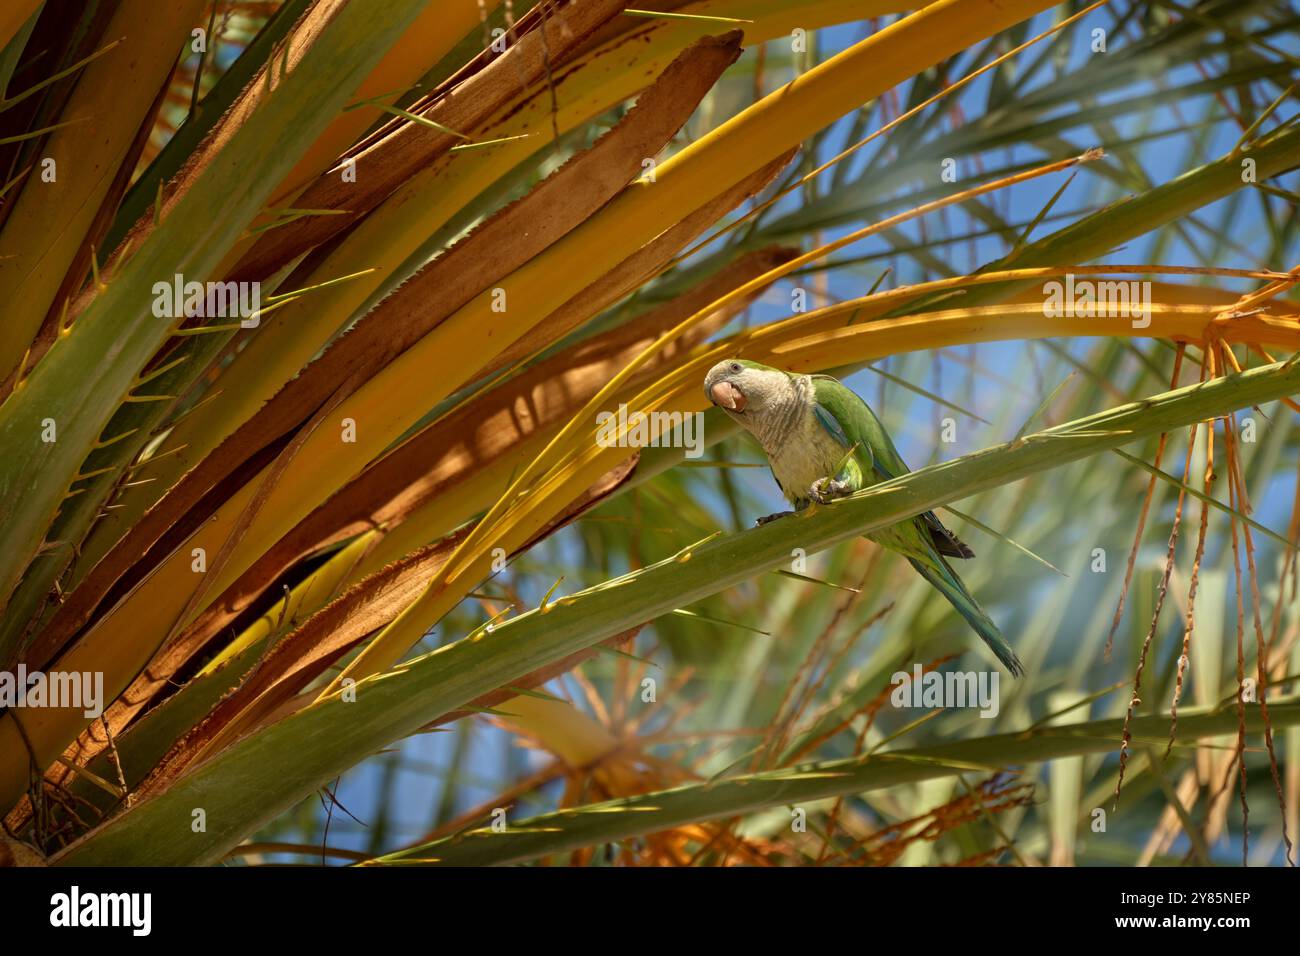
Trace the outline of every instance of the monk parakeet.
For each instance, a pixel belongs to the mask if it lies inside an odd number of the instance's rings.
[[[909,471],[879,419],[858,395],[831,376],[788,373],[747,360],[732,359],[715,364],[704,380],[708,399],[751,433],[763,447],[776,480],[786,499],[797,509],[825,503]],[[913,567],[954,606],[1013,675],[1021,676],[1024,667],[1002,634],[972,596],[945,558],[971,558],[975,554],[939,521],[933,512],[926,513],[868,535],[869,539],[906,557]],[[791,513],[784,512],[758,519],[760,524]]]

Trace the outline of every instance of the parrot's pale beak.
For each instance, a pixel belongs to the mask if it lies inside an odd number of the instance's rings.
[[[729,410],[737,412],[743,412],[747,402],[746,398],[742,392],[729,382],[721,381],[712,386],[711,395],[713,402]]]

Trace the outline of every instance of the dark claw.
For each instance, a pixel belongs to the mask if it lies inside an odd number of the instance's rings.
[[[784,511],[760,517],[756,520],[756,526],[760,526],[783,517],[785,517],[793,514],[793,511]]]

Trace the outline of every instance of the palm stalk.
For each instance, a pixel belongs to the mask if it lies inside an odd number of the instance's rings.
[[[1104,449],[1294,392],[1300,382],[1300,363],[1281,363],[1168,393],[1028,436],[1017,442],[920,470],[793,520],[707,540],[657,564],[532,611],[358,683],[354,701],[337,694],[280,721],[212,758],[69,848],[60,861],[78,865],[149,860],[162,864],[213,863],[250,833],[361,757],[391,740],[409,734],[485,692],[681,606],[788,563],[792,547],[811,553],[934,507]],[[206,811],[208,830],[195,834],[184,824],[196,806]],[[258,801],[243,799],[243,788],[257,788]],[[338,720],[337,708],[346,708],[347,720]]]

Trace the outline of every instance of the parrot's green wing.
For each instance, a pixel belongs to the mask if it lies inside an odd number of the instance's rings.
[[[915,569],[951,603],[1014,676],[1023,674],[1023,666],[1012,648],[995,624],[981,608],[943,556],[973,558],[973,552],[945,528],[933,512],[926,512],[910,522],[903,522],[884,532],[890,540],[875,539],[904,554]],[[889,480],[909,471],[881,422],[863,400],[850,389],[830,376],[814,375],[814,417],[845,450],[856,447],[854,454],[865,475],[873,471],[878,480]]]
[[[871,409],[857,394],[834,378],[824,375],[813,375],[815,412],[819,421],[846,449],[856,443],[863,454],[860,459],[863,464],[873,468],[881,480],[887,480],[909,471],[884,427]]]
[[[818,421],[846,450],[857,444],[856,457],[865,470],[874,471],[879,481],[891,480],[910,471],[898,452],[885,428],[867,404],[853,391],[832,377],[824,375],[814,375],[814,414]],[[974,557],[974,552],[944,526],[931,510],[919,516],[926,525],[937,551],[950,557],[969,558]]]

